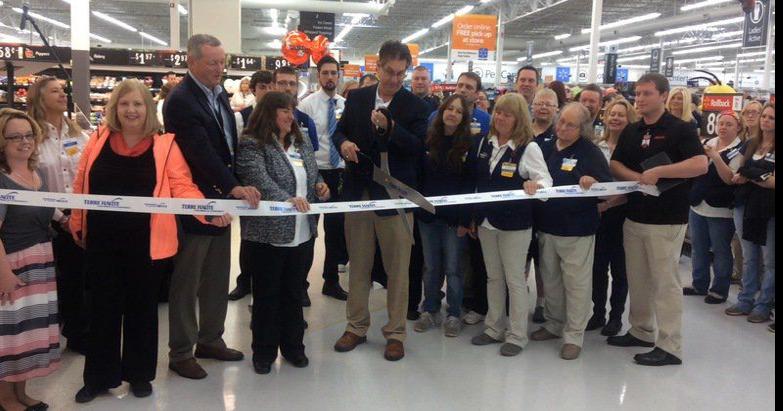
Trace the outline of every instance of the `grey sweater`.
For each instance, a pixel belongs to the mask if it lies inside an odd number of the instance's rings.
[[[269,201],[285,201],[296,196],[296,181],[294,171],[282,147],[278,144],[270,144],[262,145],[253,139],[244,137],[239,142],[236,158],[236,172],[242,184],[255,187],[260,191],[262,200]],[[272,244],[288,243],[294,240],[296,216],[264,217],[248,217],[242,216],[240,220],[242,239],[261,243]],[[311,203],[316,202],[315,185],[323,181],[319,174],[312,146],[308,139],[304,138],[302,144],[296,148],[302,154],[307,174],[307,200]],[[317,227],[319,215],[309,215],[308,219],[313,237],[317,237]]]

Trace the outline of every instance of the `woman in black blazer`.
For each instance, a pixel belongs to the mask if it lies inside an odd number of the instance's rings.
[[[304,282],[313,259],[314,239],[317,235],[318,215],[301,214],[295,216],[273,217],[241,217],[242,269],[251,272],[254,300],[252,316],[253,340],[252,344],[254,370],[261,375],[269,373],[279,349],[286,360],[296,367],[306,367],[309,362],[304,352],[304,323],[301,298]],[[309,211],[311,202],[327,200],[330,194],[328,188],[319,175],[310,139],[302,137],[294,116],[294,101],[289,95],[279,92],[271,92],[265,95],[252,114],[240,142],[237,155],[237,173],[242,183],[257,188],[266,201],[289,201],[301,213]]]

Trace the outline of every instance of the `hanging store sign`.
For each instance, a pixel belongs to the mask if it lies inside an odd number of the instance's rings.
[[[451,58],[458,61],[473,60],[496,60],[497,33],[498,27],[497,16],[489,15],[463,15],[455,17],[452,23],[451,46]]]
[[[702,101],[702,105],[703,119],[701,127],[701,136],[707,138],[717,137],[717,125],[720,114],[729,111],[733,111],[738,113],[742,110],[743,104],[743,95],[740,93],[733,93],[731,94],[704,94]]]
[[[616,82],[617,72],[617,53],[608,53],[605,55],[604,66],[604,78],[603,83],[608,84],[613,84]]]
[[[654,73],[660,73],[661,57],[661,48],[656,48],[651,50],[650,65],[649,72]]]
[[[308,37],[313,38],[319,35],[324,36],[330,40],[335,39],[335,13],[330,13],[300,11],[299,31],[304,32]]]
[[[665,58],[665,62],[664,73],[665,77],[669,78],[674,76],[674,57],[670,56]]]
[[[365,58],[365,73],[377,73],[378,71],[378,63],[379,57],[376,55],[366,55]]]
[[[343,70],[343,76],[346,78],[352,78],[356,79],[360,78],[362,74],[361,71],[361,66],[358,65],[346,64],[342,66]]]
[[[770,4],[769,0],[756,0],[754,7],[750,12],[746,13],[745,17],[743,33],[743,47],[759,47],[766,46],[767,42],[770,13]]]
[[[570,82],[571,75],[571,71],[570,67],[557,67],[556,70],[556,80],[561,82],[566,83]]]

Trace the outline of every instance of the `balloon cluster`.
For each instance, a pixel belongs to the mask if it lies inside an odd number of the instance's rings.
[[[329,54],[328,49],[329,42],[328,38],[322,35],[318,35],[312,40],[304,33],[300,31],[291,31],[284,37],[281,51],[284,58],[292,65],[300,65],[306,63],[311,56],[315,62],[321,61],[320,59]]]

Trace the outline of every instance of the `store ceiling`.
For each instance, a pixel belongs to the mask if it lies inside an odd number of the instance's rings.
[[[505,26],[506,60],[513,61],[527,53],[527,41],[534,41],[533,54],[563,49],[562,55],[535,60],[535,64],[550,63],[575,54],[568,51],[569,46],[586,44],[587,40],[574,45],[578,39],[587,38],[579,32],[590,25],[592,0],[493,0],[488,2],[444,0],[396,0],[387,15],[367,17],[354,20],[352,16],[338,15],[336,33],[352,22],[357,24],[345,37],[341,44],[344,58],[360,58],[365,54],[376,52],[379,45],[387,39],[401,39],[425,27],[467,5],[476,5],[471,13],[496,14],[496,2],[504,1],[513,10],[508,19],[515,19]],[[642,39],[623,45],[627,48],[641,44],[652,44],[661,41],[653,33],[659,30],[673,27],[669,21],[684,14],[701,15],[709,13],[719,13],[738,17],[742,16],[738,3],[734,1],[697,10],[684,12],[679,9],[684,5],[700,2],[704,0],[603,0],[603,24],[655,12],[662,14],[657,19],[636,25],[647,29],[635,32]],[[119,1],[92,1],[92,10],[103,12],[169,43],[169,0],[123,0]],[[276,50],[269,44],[276,38],[262,29],[273,25],[270,10],[248,7],[242,7],[242,37],[243,51],[247,53],[274,54]],[[13,27],[18,26],[20,15],[11,9],[26,3],[36,13],[69,24],[69,4],[62,0],[5,0],[0,7],[0,23]],[[90,32],[109,39],[111,44],[104,43],[104,47],[167,48],[142,38],[140,35],[92,16]],[[741,23],[717,27],[707,31],[687,32],[663,38],[667,41],[695,38],[688,46],[711,42],[710,38],[716,34],[741,30]],[[446,24],[413,41],[419,44],[422,50],[441,45],[448,41],[451,24]],[[41,27],[57,44],[68,45],[69,31],[41,21]],[[8,42],[12,36],[28,42],[32,36],[0,25],[0,42]],[[692,57],[722,55],[724,61],[734,61],[739,49],[715,49],[709,53],[697,54]],[[287,21],[290,28],[295,26],[296,18],[286,20],[286,16],[295,17],[298,13],[280,9],[278,20],[282,25]],[[602,31],[602,41],[627,36],[622,33],[634,26],[626,26],[614,34],[612,30]],[[429,58],[446,58],[447,47],[441,47],[425,54]],[[187,34],[187,15],[181,14],[181,37],[183,45]],[[561,42],[553,40],[554,35],[569,33],[574,36]],[[725,38],[730,43],[739,37]],[[187,1],[180,1],[186,7]]]

